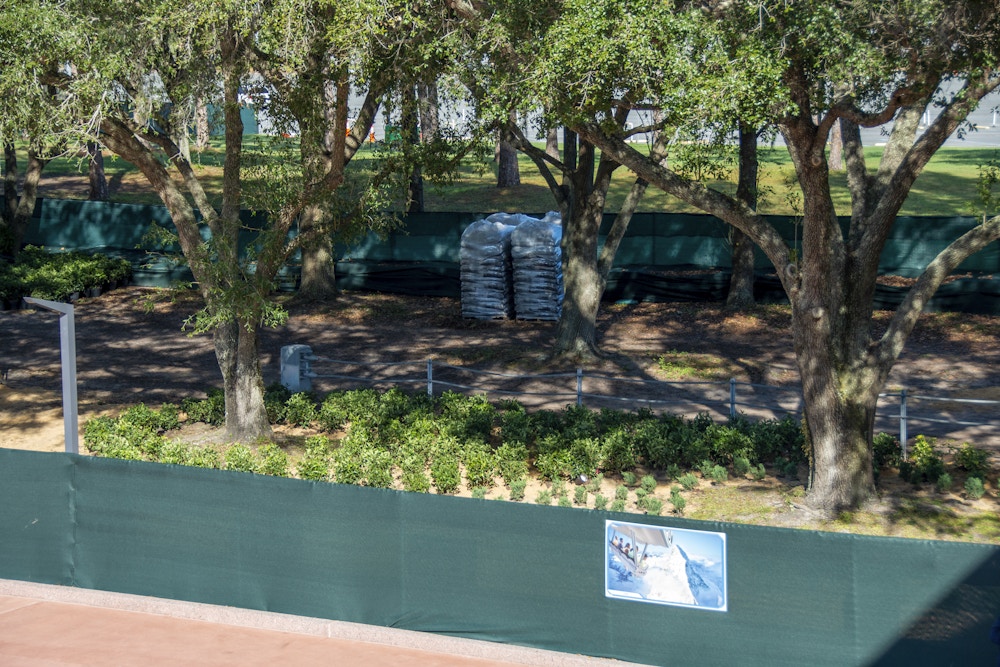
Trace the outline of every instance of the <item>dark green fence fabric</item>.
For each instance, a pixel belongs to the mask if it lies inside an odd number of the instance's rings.
[[[889,539],[690,521],[514,503],[453,498],[145,463],[0,449],[0,577],[36,581],[297,614],[489,640],[653,664],[744,665],[986,665],[997,658],[987,631],[1000,606],[1000,548],[986,545]],[[608,518],[726,533],[728,545],[728,611],[723,613],[606,598],[604,592],[605,522]]]

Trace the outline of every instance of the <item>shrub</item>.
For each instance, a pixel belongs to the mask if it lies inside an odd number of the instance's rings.
[[[643,500],[650,494],[643,488],[638,488],[635,490],[635,494],[637,506],[641,507]]]
[[[720,425],[714,424],[706,430],[705,437],[711,447],[712,457],[715,461],[728,463],[737,457],[749,459],[755,456],[755,450],[753,442],[750,436],[738,427],[739,421],[728,425]]]
[[[926,481],[935,482],[945,472],[944,461],[935,449],[935,442],[933,438],[928,438],[922,435],[917,435],[909,459],[911,465],[909,481],[915,484]]]
[[[257,472],[257,460],[250,448],[243,444],[236,443],[227,449],[224,456],[226,470],[232,470],[252,473]]]
[[[391,488],[393,484],[393,461],[390,452],[373,447],[364,449],[364,472],[366,485],[370,487],[383,488]]]
[[[223,391],[219,389],[212,389],[207,392],[207,397],[201,400],[189,398],[182,401],[181,408],[187,415],[188,420],[206,423],[212,425],[222,425],[225,421],[225,400]]]
[[[471,497],[475,499],[485,499],[487,494],[488,489],[485,487],[475,487],[471,489]]]
[[[527,476],[528,470],[528,453],[525,445],[505,443],[496,450],[496,458],[497,468],[502,479],[508,485]]]
[[[591,477],[596,474],[597,469],[601,461],[601,446],[596,439],[589,437],[579,437],[572,440],[569,448],[570,466],[569,477],[576,480],[582,476]]]
[[[634,442],[634,435],[626,428],[620,427],[606,434],[603,439],[601,450],[600,467],[607,472],[614,474],[634,468],[637,464],[637,454]]]
[[[288,477],[289,462],[287,454],[279,447],[273,443],[268,443],[258,449],[257,456],[258,460],[257,467],[257,472],[268,475],[282,477]]]
[[[661,513],[663,506],[663,501],[655,496],[651,495],[645,498],[644,504],[647,514],[656,516]]]
[[[577,505],[586,505],[588,501],[588,491],[586,487],[582,486],[577,486],[574,491],[573,503]]]
[[[489,487],[493,485],[497,467],[497,460],[492,450],[482,443],[470,443],[467,448],[463,460],[465,467],[467,481],[470,487]]]
[[[673,507],[673,511],[678,514],[683,514],[684,509],[686,506],[686,499],[682,496],[678,487],[672,487],[669,500]]]
[[[742,456],[738,456],[733,459],[733,472],[738,477],[744,477],[751,471],[751,465],[748,459]]]
[[[421,493],[428,493],[431,487],[431,483],[422,465],[421,466],[409,465],[404,464],[402,471],[402,486],[405,491]]]
[[[684,490],[690,491],[697,487],[698,483],[698,478],[694,474],[689,472],[685,474],[678,478],[678,482],[680,483]]]
[[[535,460],[535,466],[541,476],[546,479],[554,481],[561,478],[570,478],[574,469],[574,461],[571,452],[565,449],[539,454]]]
[[[624,501],[628,498],[629,492],[628,488],[620,484],[615,491],[615,499]]]
[[[513,501],[520,501],[524,499],[527,480],[523,478],[512,481],[509,485],[510,487],[510,499]]]
[[[552,494],[548,489],[543,489],[538,492],[536,499],[536,504],[543,505],[550,505],[552,501]]]
[[[189,465],[197,467],[215,469],[222,469],[225,463],[224,458],[221,452],[213,447],[206,447],[202,448],[194,447],[190,452],[189,461]]]
[[[890,434],[880,432],[874,436],[872,453],[873,457],[873,466],[876,471],[885,469],[898,467],[901,461],[901,447],[899,442],[895,437]]]
[[[458,460],[448,455],[438,454],[433,460],[431,466],[431,478],[435,488],[439,494],[449,494],[457,491],[461,480]]]
[[[940,493],[946,493],[953,487],[953,477],[948,473],[943,473],[938,478],[935,485],[936,490]]]
[[[641,488],[645,490],[648,493],[652,493],[656,490],[657,486],[657,481],[655,477],[651,475],[644,475],[641,480]]]
[[[990,470],[989,457],[989,453],[968,443],[964,443],[955,453],[955,461],[956,465],[970,476],[982,479],[986,478]]]
[[[356,444],[345,440],[334,453],[333,458],[334,467],[333,474],[334,480],[338,483],[343,484],[360,485],[364,479],[365,471],[363,452],[364,445]]]
[[[608,502],[607,498],[601,494],[596,494],[594,500],[594,509],[603,511],[607,508]]]
[[[720,484],[724,482],[728,479],[728,472],[725,467],[716,464],[709,472],[709,477],[713,483],[718,483]]]
[[[603,474],[599,473],[589,480],[586,485],[587,491],[591,493],[595,493],[599,492],[602,486],[603,478]]]
[[[326,435],[315,435],[307,438],[305,442],[305,453],[296,466],[297,475],[302,479],[312,481],[329,481],[331,470],[330,443]]]
[[[282,423],[285,419],[285,403],[291,397],[291,392],[285,387],[279,383],[270,385],[265,389],[264,402],[269,422],[273,424]]]
[[[970,498],[978,500],[985,494],[985,489],[983,481],[979,478],[975,477],[969,477],[964,484],[964,490]]]
[[[615,499],[611,505],[611,511],[616,512],[623,512],[625,509],[625,500]]]
[[[798,463],[795,461],[789,461],[783,466],[782,473],[783,475],[791,479],[796,479],[798,475]]]
[[[665,477],[667,481],[675,480],[682,475],[682,470],[678,464],[672,463],[666,469],[665,473]]]
[[[637,477],[634,472],[628,471],[622,472],[622,478],[625,485],[630,488],[636,487],[638,484]]]
[[[166,442],[160,451],[159,461],[165,464],[188,465],[190,456],[190,449],[188,445],[181,441],[175,440]]]
[[[285,403],[283,413],[284,421],[288,424],[304,428],[312,426],[313,422],[317,420],[317,410],[315,398],[310,392],[298,392],[291,395]]]
[[[569,498],[566,494],[559,497],[557,504],[560,507],[571,507],[571,503]]]
[[[763,481],[766,476],[766,469],[762,463],[759,463],[755,466],[750,469],[751,478],[755,481]]]

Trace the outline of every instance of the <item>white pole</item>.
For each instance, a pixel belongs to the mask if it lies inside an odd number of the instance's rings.
[[[74,454],[78,454],[78,407],[74,305],[29,297],[24,297],[25,302],[60,314],[60,339],[64,424],[65,452]]]

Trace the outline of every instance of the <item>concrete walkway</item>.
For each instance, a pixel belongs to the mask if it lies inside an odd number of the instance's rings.
[[[364,665],[368,667],[502,667],[516,665],[567,667],[622,667],[628,663],[424,633],[265,612],[0,579],[0,664],[5,667],[130,666],[257,666]]]

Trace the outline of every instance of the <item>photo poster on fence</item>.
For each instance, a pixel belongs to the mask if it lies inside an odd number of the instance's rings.
[[[726,533],[663,527],[608,520],[606,524],[606,596],[611,598],[727,612]]]

